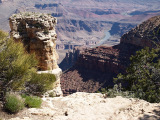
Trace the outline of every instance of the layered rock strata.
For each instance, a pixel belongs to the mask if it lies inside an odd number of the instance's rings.
[[[55,95],[56,96],[61,96],[62,94],[61,88],[60,85],[60,76],[62,72],[62,70],[58,67],[57,62],[57,61],[59,57],[56,51],[56,45],[57,35],[55,31],[55,27],[57,22],[56,18],[52,17],[51,15],[39,13],[34,13],[29,12],[25,13],[14,14],[9,18],[9,22],[11,30],[11,37],[17,42],[22,42],[28,53],[35,53],[37,58],[39,61],[39,74],[44,73],[50,73],[55,75],[56,77],[56,81],[53,87],[56,89],[52,90],[52,91]]]
[[[142,48],[131,44],[123,44],[122,42],[122,44],[111,47],[100,46],[95,48],[85,49],[80,53],[78,58],[76,62],[73,67],[63,73],[61,79],[61,84],[62,90],[65,96],[66,95],[71,94],[78,91],[79,92],[95,92],[101,88],[108,86],[113,86],[113,78],[114,76],[115,78],[118,73],[125,73],[125,71],[126,67],[130,64],[129,59],[130,55],[132,55],[138,50]]]
[[[79,56],[76,62],[73,67],[68,70],[64,72],[61,78],[61,84],[63,92],[66,95],[79,91],[80,92],[95,92],[101,88],[104,87],[112,86],[113,84],[113,78],[117,76],[117,74],[121,73],[125,73],[126,68],[130,63],[130,59],[129,61],[130,56],[135,54],[136,51],[141,49],[147,46],[151,48],[155,46],[155,42],[156,44],[159,42],[160,38],[160,30],[159,32],[160,24],[160,16],[158,16],[150,19],[146,21],[139,25],[138,26],[122,36],[120,44],[115,46],[109,47],[100,46],[95,48],[85,49]]]
[[[155,43],[159,42],[160,38],[160,16],[156,16],[154,17],[153,17],[139,25],[135,28],[125,34],[121,37],[121,41],[119,42],[124,43],[128,43],[133,44],[137,46],[145,47],[147,46],[153,48],[151,47],[155,47]]]
[[[55,41],[57,40],[57,35],[55,31],[55,26],[57,22],[56,18],[55,18],[50,15],[38,13],[21,13],[17,14],[13,14],[9,19],[10,26],[11,30],[11,35],[15,41],[22,41],[28,52],[29,53],[35,53],[37,58],[39,61],[39,69],[42,70],[52,70],[58,68],[57,62],[58,58],[58,55],[56,51],[56,45]]]

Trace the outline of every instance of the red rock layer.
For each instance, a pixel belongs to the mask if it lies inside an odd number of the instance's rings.
[[[90,49],[86,49],[80,54],[78,59],[75,65],[70,69],[68,71],[64,72],[61,78],[61,85],[64,95],[67,95],[78,91],[81,92],[95,92],[101,88],[104,87],[113,85],[113,78],[114,76],[115,78],[118,73],[124,73],[126,68],[129,63],[129,59],[130,55],[134,54],[136,50],[140,49],[141,48],[130,44],[121,44],[116,46],[110,47],[106,47],[102,46]]]

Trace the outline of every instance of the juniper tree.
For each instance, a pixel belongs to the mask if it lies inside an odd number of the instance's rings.
[[[135,92],[136,97],[146,100],[150,102],[160,102],[160,58],[160,49],[159,47],[155,49],[151,49],[147,47],[147,48],[137,51],[135,56],[131,56],[130,58],[131,62],[130,66],[127,68],[126,73],[127,74],[119,74],[115,80],[117,82],[122,82],[126,89]]]

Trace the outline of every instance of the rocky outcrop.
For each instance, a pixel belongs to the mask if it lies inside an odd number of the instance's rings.
[[[56,76],[56,82],[54,83],[53,90],[48,92],[52,92],[55,96],[61,96],[62,94],[61,88],[60,85],[60,78],[62,71],[57,65],[58,55],[56,51],[56,45],[55,41],[57,40],[57,35],[55,31],[55,26],[57,22],[56,18],[52,17],[51,15],[39,13],[21,13],[17,14],[13,14],[9,19],[10,26],[11,30],[11,37],[17,42],[22,42],[28,53],[35,53],[37,58],[39,61],[39,69],[38,74],[44,73],[48,73],[53,74]]]
[[[128,43],[133,44],[137,46],[146,47],[146,46],[150,47],[154,47],[156,42],[159,42],[160,38],[160,16],[155,16],[157,17],[153,17],[139,25],[135,28],[130,31],[122,36],[120,42],[123,43]]]
[[[17,14],[13,14],[9,19],[10,26],[11,30],[11,35],[15,41],[21,41],[23,42],[26,49],[29,53],[35,53],[37,58],[39,61],[39,69],[42,70],[52,70],[58,68],[57,62],[58,56],[57,52],[56,51],[56,44],[55,42],[57,38],[57,35],[55,31],[55,27],[56,23],[57,23],[56,18],[52,17],[51,15],[39,13],[21,13]]]
[[[121,73],[125,73],[127,67],[130,63],[129,59],[131,55],[134,55],[136,51],[141,49],[147,46],[152,47],[156,46],[152,43],[157,42],[155,38],[160,38],[160,33],[157,33],[160,25],[160,16],[158,16],[152,18],[136,27],[126,34],[122,36],[120,44],[115,46],[109,47],[100,46],[95,48],[85,49],[79,56],[76,62],[73,67],[68,70],[64,72],[61,78],[61,84],[63,92],[66,95],[79,91],[82,92],[95,92],[101,88],[104,87],[112,86],[113,84],[113,78],[117,76],[117,74]],[[153,34],[155,30],[156,31],[153,38],[149,36],[151,32]],[[148,35],[150,39],[145,39]],[[147,41],[146,43],[144,42]]]

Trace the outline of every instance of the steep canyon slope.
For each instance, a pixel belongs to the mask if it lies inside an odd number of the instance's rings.
[[[122,36],[120,44],[110,47],[101,46],[94,48],[83,49],[80,53],[79,51],[79,56],[75,64],[68,70],[64,72],[61,78],[61,83],[64,94],[68,94],[73,93],[78,91],[83,92],[95,92],[102,87],[111,86],[113,85],[113,78],[114,76],[115,78],[118,73],[124,73],[126,68],[129,64],[129,58],[130,56],[135,54],[136,51],[147,46],[153,48],[151,47],[155,47],[155,42],[159,42],[160,38],[160,16],[156,16],[156,17],[151,18],[148,20],[137,26],[133,29],[127,33]]]

